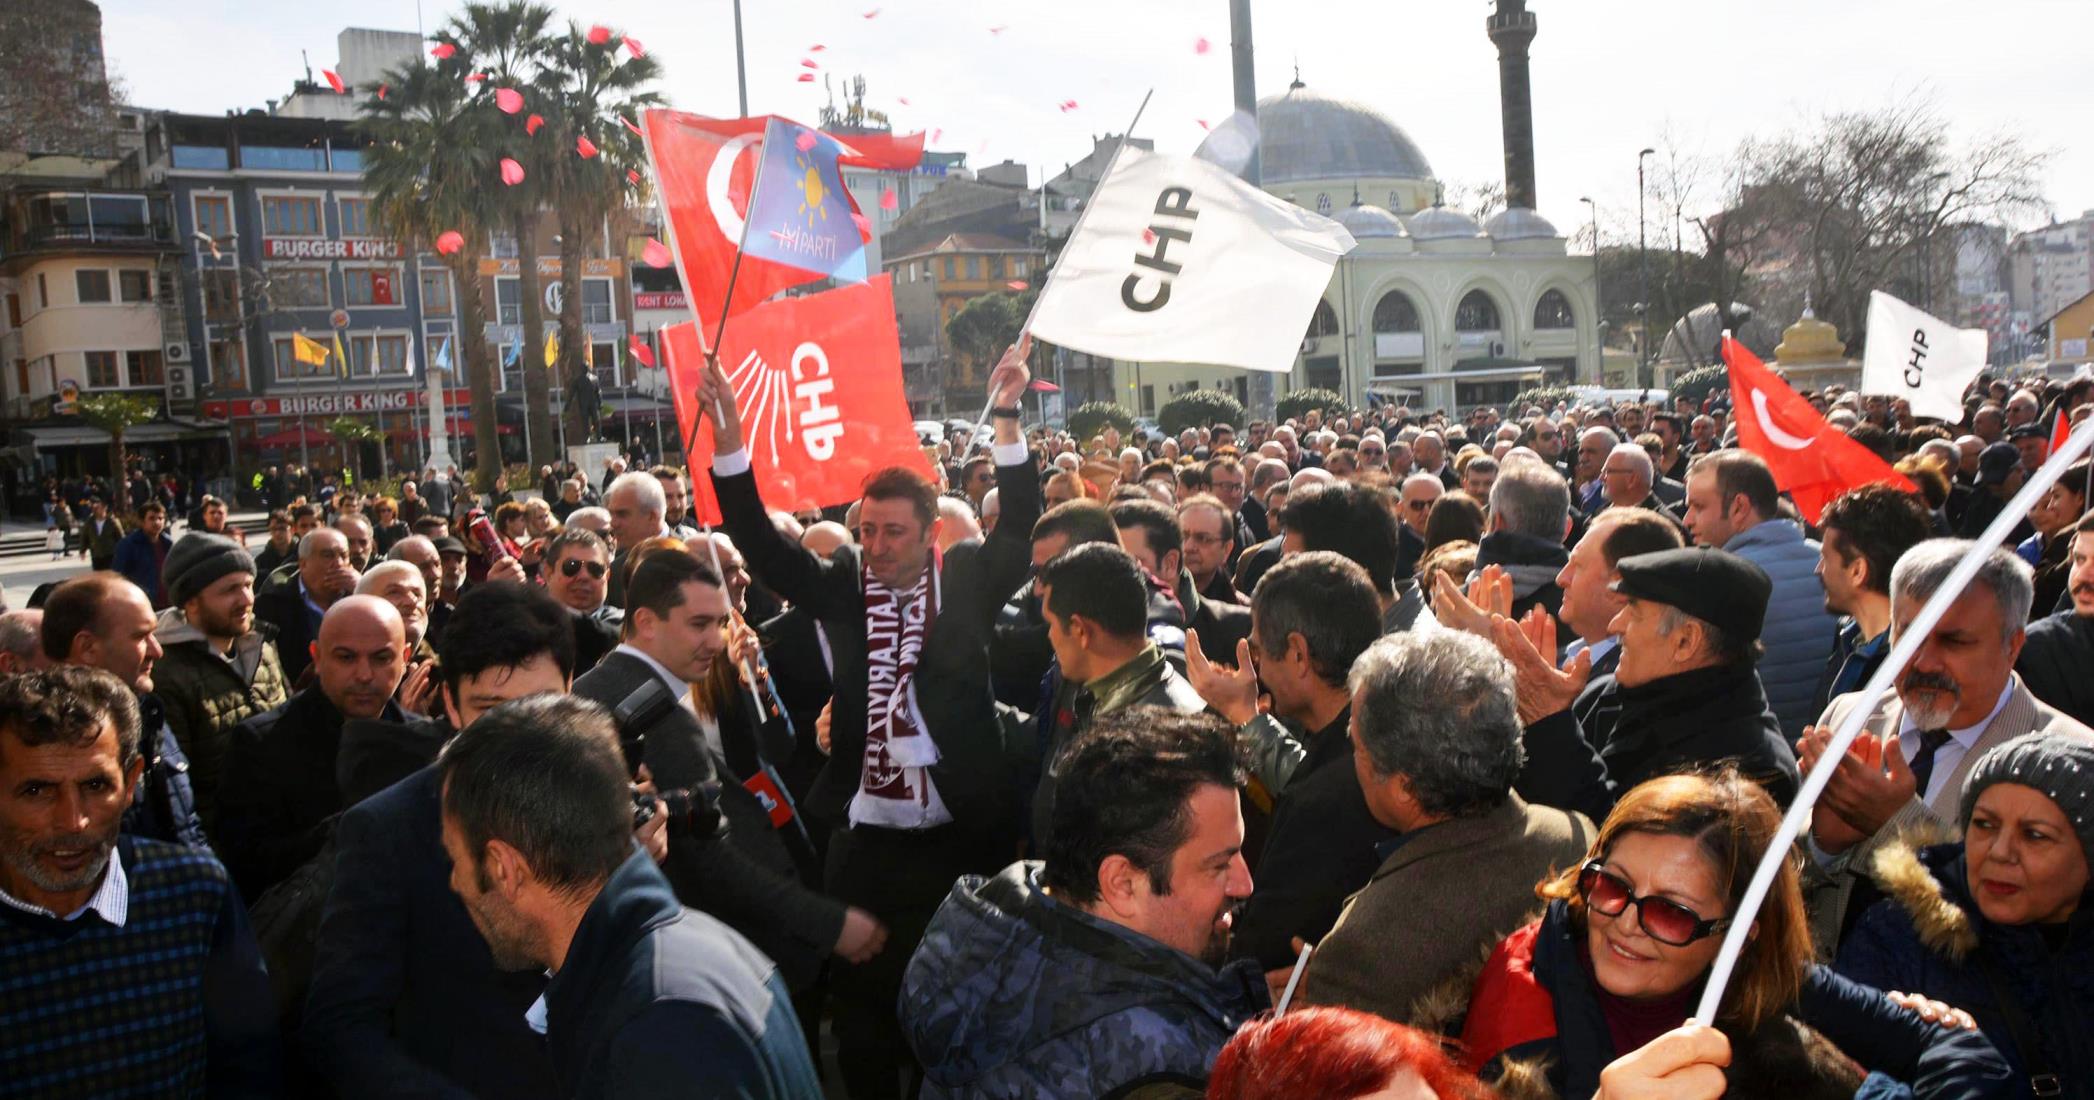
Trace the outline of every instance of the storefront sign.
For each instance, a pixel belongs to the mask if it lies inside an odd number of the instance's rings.
[[[394,241],[374,239],[326,239],[269,237],[263,240],[263,258],[275,260],[354,260],[397,259],[401,253],[399,245]]]
[[[615,277],[623,273],[623,261],[615,259],[588,258],[583,261],[584,277]],[[515,258],[493,259],[480,260],[479,273],[483,276],[513,276],[519,274],[519,264]],[[540,278],[556,278],[561,275],[563,268],[562,260],[558,257],[539,257],[535,263]]]
[[[212,419],[323,416],[405,411],[426,406],[426,390],[417,388],[404,390],[304,394],[291,396],[253,398],[230,401],[208,401],[201,404],[203,415]],[[448,406],[461,406],[470,400],[469,390],[459,388],[446,391],[444,400]]]
[[[634,294],[634,305],[636,310],[681,310],[689,308],[688,295],[682,291],[668,292],[640,292]]]

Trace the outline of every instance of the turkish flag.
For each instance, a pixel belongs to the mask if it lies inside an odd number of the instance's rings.
[[[737,275],[734,270],[769,116],[716,120],[688,113],[656,109],[643,113],[642,126],[679,274],[696,318],[716,325],[724,305],[731,315],[749,310],[781,290],[819,279],[819,273],[744,255]],[[838,159],[845,165],[900,171],[912,170],[922,158],[922,134],[899,137],[875,134],[836,138],[846,149]],[[869,226],[846,190],[845,195],[864,240],[870,241]],[[726,300],[730,279],[736,284],[731,302]]]
[[[758,306],[726,326],[719,358],[732,384],[741,416],[744,441],[763,498],[768,507],[795,511],[847,503],[859,498],[864,483],[876,470],[899,465],[930,478],[932,469],[920,446],[906,400],[889,276],[808,296],[781,299]],[[690,440],[698,417],[695,385],[704,368],[702,334],[695,323],[683,323],[660,330],[671,391],[683,439]],[[701,522],[717,525],[721,514],[709,478],[694,477],[694,509]],[[715,451],[712,419],[707,416],[689,451],[689,469],[708,468]]]
[[[1780,490],[1788,492],[1807,522],[1815,524],[1825,504],[1847,489],[1882,481],[1911,492],[1917,489],[1881,458],[1831,425],[1800,395],[1732,337],[1724,335],[1720,348],[1728,369],[1734,418],[1741,447],[1766,461]]]
[[[2056,454],[2066,443],[2070,436],[2071,428],[2069,416],[2066,410],[2060,409],[2056,418],[2046,454],[2046,457]]]

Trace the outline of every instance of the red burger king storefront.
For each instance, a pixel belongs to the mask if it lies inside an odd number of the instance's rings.
[[[308,464],[332,467],[344,464],[341,444],[328,430],[328,426],[343,416],[361,421],[382,431],[387,472],[419,467],[427,452],[426,434],[431,413],[427,388],[355,392],[336,392],[210,400],[199,403],[205,416],[227,422],[232,440],[233,470],[251,472],[265,465]],[[457,388],[444,391],[444,412],[455,456],[471,442],[469,390]],[[366,443],[364,469],[374,472],[378,443]]]

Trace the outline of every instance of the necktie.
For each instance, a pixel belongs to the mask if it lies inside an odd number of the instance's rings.
[[[1915,796],[1926,802],[1930,782],[1938,750],[1951,739],[1949,732],[1943,729],[1921,731],[1921,747],[1914,759],[1911,766],[1915,781]]]

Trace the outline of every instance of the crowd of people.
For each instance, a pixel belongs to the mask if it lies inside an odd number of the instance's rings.
[[[535,494],[480,496],[446,469],[379,496],[285,488],[252,549],[212,496],[176,538],[164,502],[90,499],[89,566],[0,621],[0,1095],[970,1097],[2094,1097],[2094,520],[2081,461],[1999,545],[1975,543],[2048,452],[2049,423],[2094,409],[2094,383],[1980,381],[1959,424],[1920,422],[1898,403],[1832,390],[1810,399],[1911,482],[1850,487],[1807,523],[1713,401],[1419,413],[1392,405],[1154,435],[1022,428],[1023,346],[990,376],[991,435],[957,434],[826,511],[763,498],[724,373],[712,363],[697,394],[717,441],[709,470],[542,468]],[[1757,913],[1740,914],[1749,879],[1837,727],[1867,711]],[[1982,564],[1879,701],[1859,694],[1923,606],[1971,554]],[[1715,1019],[1689,1021],[1734,921],[1749,932]],[[720,524],[697,524],[690,477],[708,477]]]

